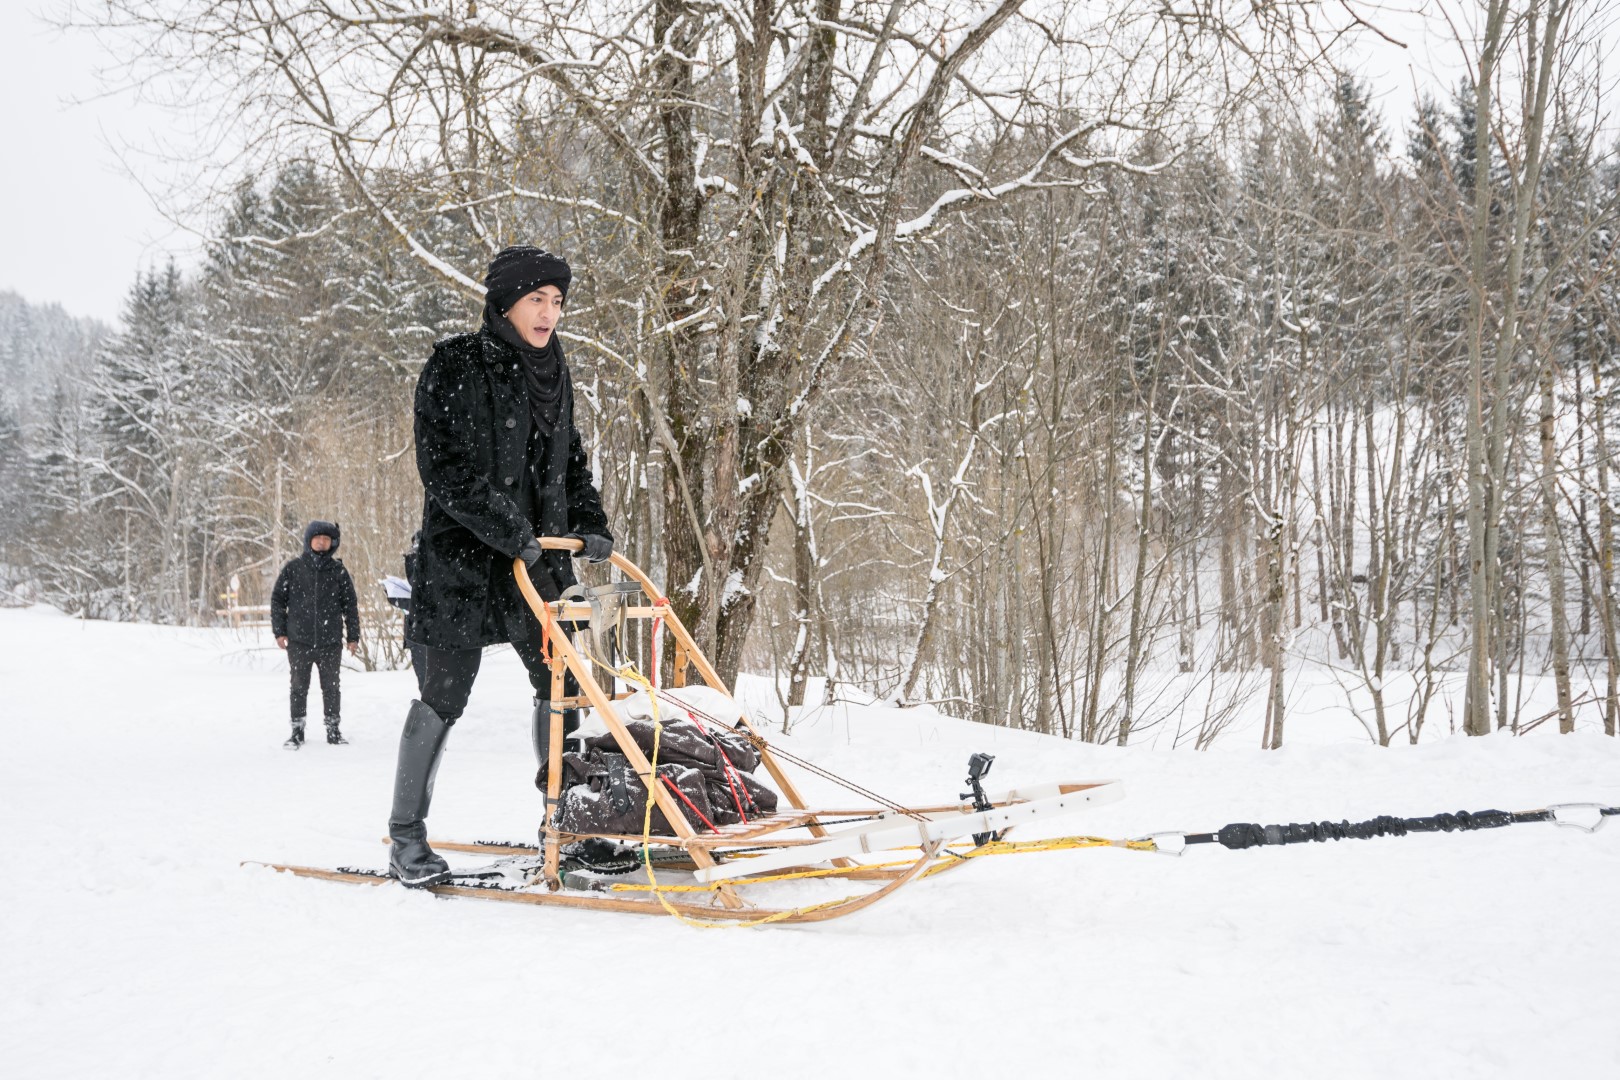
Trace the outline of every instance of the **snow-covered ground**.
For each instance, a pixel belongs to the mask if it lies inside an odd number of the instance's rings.
[[[908,889],[869,911],[826,925],[704,932],[667,919],[445,900],[395,887],[351,888],[240,866],[242,860],[381,865],[393,756],[414,683],[409,673],[344,673],[345,727],[353,745],[285,752],[285,661],[262,636],[76,621],[36,607],[0,611],[0,680],[7,709],[0,763],[0,822],[13,870],[0,877],[0,1074],[8,1077],[554,1077],[562,1075],[692,1077],[1604,1077],[1620,1075],[1619,826],[1591,835],[1547,826],[1243,852],[1197,847],[1180,859],[1107,849],[986,860]],[[1593,734],[1454,739],[1382,750],[1356,740],[1357,724],[1302,708],[1288,728],[1295,747],[1266,754],[1231,736],[1210,753],[1094,747],[939,718],[927,712],[836,708],[805,718],[789,741],[793,749],[901,801],[955,797],[970,750],[997,754],[991,788],[1047,779],[1123,778],[1128,799],[1063,823],[1065,831],[1122,836],[1227,824],[1539,806],[1562,801],[1620,802],[1620,741]],[[440,771],[432,831],[437,837],[516,838],[531,835],[536,818],[523,673],[509,650],[493,651]],[[849,800],[807,783],[816,799]]]

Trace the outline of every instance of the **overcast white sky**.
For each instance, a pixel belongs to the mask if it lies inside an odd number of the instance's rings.
[[[129,93],[100,98],[95,72],[109,61],[97,43],[81,35],[62,35],[39,18],[40,0],[0,0],[0,142],[5,163],[0,169],[0,289],[14,290],[32,302],[57,302],[72,313],[114,322],[136,270],[162,264],[171,252],[183,262],[195,261],[195,242],[167,222],[112,149],[115,144],[153,144],[175,120],[165,111],[138,103]]]
[[[6,163],[0,167],[0,289],[14,290],[32,302],[57,302],[72,313],[114,321],[137,270],[160,266],[171,255],[185,267],[195,264],[198,248],[193,235],[167,221],[144,187],[163,188],[154,163],[138,156],[129,163],[147,179],[145,185],[132,176],[114,146],[151,146],[185,140],[184,131],[198,120],[138,101],[128,92],[104,96],[95,74],[113,59],[87,34],[59,34],[40,15],[60,9],[62,0],[0,0],[0,143]],[[1374,83],[1386,121],[1404,128],[1414,83],[1428,87],[1453,85],[1459,73],[1458,54],[1443,25],[1427,27],[1408,12],[1423,0],[1393,0],[1373,18],[1411,46],[1406,50],[1375,44],[1366,47],[1361,71]],[[962,0],[978,8],[981,0]]]

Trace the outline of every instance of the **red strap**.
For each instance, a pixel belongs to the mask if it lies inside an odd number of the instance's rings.
[[[687,708],[688,717],[694,721],[706,737],[710,739],[720,756],[724,767],[723,772],[732,795],[735,806],[744,823],[748,823],[749,819],[741,797],[739,797],[737,785],[733,781],[733,775],[738,771],[722,746],[703,722],[691,709]],[[748,804],[755,805],[750,795],[748,795]],[[746,784],[742,791],[747,794]]]
[[[704,815],[685,793],[681,791],[677,785],[673,783],[668,776],[660,773],[659,777],[669,789],[687,805],[708,828],[712,832],[719,833],[718,829],[708,817]]]
[[[661,689],[661,658],[662,652],[661,645],[663,618],[660,616],[653,619],[650,632],[651,668],[649,675],[649,683],[654,691]]]
[[[542,599],[538,607],[542,633],[541,652],[544,660],[548,667],[552,664],[551,645],[551,634],[555,621],[551,616],[549,605]]]
[[[548,667],[552,666],[553,660],[551,653],[551,637],[554,620],[550,618],[549,608],[542,603],[542,610],[545,614],[541,621],[542,629],[542,646],[541,650],[543,659]]]

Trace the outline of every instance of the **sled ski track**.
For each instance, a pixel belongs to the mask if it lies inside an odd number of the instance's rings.
[[[935,852],[929,851],[918,857],[911,867],[872,892],[808,910],[760,908],[733,908],[697,904],[668,898],[640,900],[588,891],[564,890],[553,892],[541,887],[521,888],[464,880],[417,889],[437,896],[660,916],[673,915],[700,922],[713,921],[795,923],[821,922],[851,914],[880,902],[924,872],[935,859]],[[384,870],[332,869],[283,864],[245,863],[307,878],[358,885],[397,884]],[[941,871],[953,868],[958,862],[942,866]]]
[[[778,840],[761,854],[722,863],[714,868],[731,885],[748,886],[748,875],[789,875],[828,867],[832,860],[858,854],[900,854],[904,867],[851,865],[828,874],[841,880],[884,883],[873,891],[805,909],[713,906],[662,896],[643,899],[611,895],[611,884],[604,881],[600,890],[571,888],[549,891],[543,885],[505,885],[479,879],[498,874],[500,865],[454,872],[451,882],[420,889],[441,896],[656,915],[673,915],[699,921],[819,922],[849,915],[876,904],[920,876],[935,876],[967,863],[944,849],[948,841],[982,831],[1007,831],[1019,823],[1053,817],[1119,799],[1123,795],[1117,782],[1101,782],[1056,785],[1005,794],[990,811],[965,812],[962,806],[925,808],[914,818],[888,813],[865,825],[802,840]],[[386,872],[345,868],[332,869],[284,864],[250,864],[317,880],[370,885],[394,883]],[[506,842],[432,841],[431,846],[440,851],[513,857],[541,857],[541,846]],[[670,838],[653,837],[652,844],[666,848],[667,855],[654,858],[654,871],[691,872],[701,882],[705,869],[692,862],[672,862],[682,847]],[[599,839],[639,843],[642,837],[614,836]],[[731,844],[751,842],[745,833],[742,840],[727,838]],[[810,817],[833,817],[834,812],[824,811]],[[677,886],[673,896],[691,895]],[[720,838],[703,837],[713,843],[726,842]],[[1019,799],[1021,794],[1047,797]]]

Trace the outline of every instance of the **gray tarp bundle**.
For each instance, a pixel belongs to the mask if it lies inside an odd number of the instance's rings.
[[[751,775],[760,763],[758,754],[746,738],[713,725],[704,728],[692,720],[664,720],[657,753],[659,782],[675,788],[675,799],[699,834],[714,826],[726,826],[776,811],[778,795]],[[563,832],[635,835],[643,831],[646,806],[646,790],[610,733],[585,740],[581,751],[564,754],[564,789],[559,812],[559,826]],[[625,725],[641,751],[650,759],[653,753],[654,723],[634,719]],[[653,834],[672,835],[673,830],[655,804],[650,826]]]

